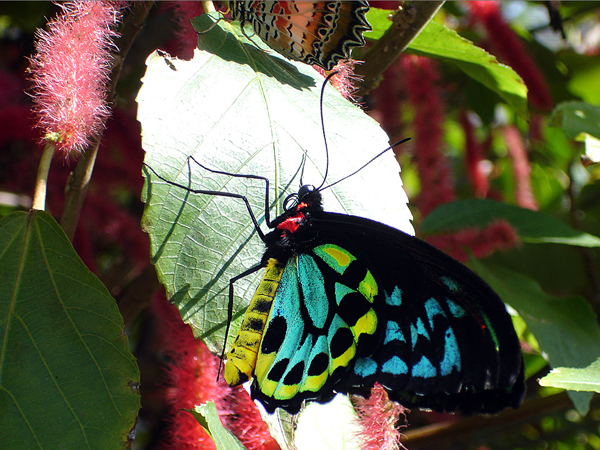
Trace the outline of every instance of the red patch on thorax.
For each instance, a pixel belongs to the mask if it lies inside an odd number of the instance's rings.
[[[292,234],[296,232],[299,227],[305,220],[305,216],[303,213],[299,213],[296,215],[288,218],[279,224],[276,228],[287,231]],[[296,208],[297,211],[303,207],[306,207],[307,205],[301,202]]]

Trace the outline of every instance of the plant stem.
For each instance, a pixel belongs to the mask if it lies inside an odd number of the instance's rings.
[[[363,77],[356,94],[359,97],[364,97],[377,87],[381,80],[383,72],[392,64],[426,25],[441,7],[445,1],[420,1],[416,2],[406,2],[393,17],[392,24],[385,33],[365,55],[365,63],[356,67],[356,74]]]
[[[572,403],[565,391],[558,394],[525,402],[522,406],[515,410],[506,410],[499,414],[492,417],[484,416],[473,416],[456,421],[441,422],[418,428],[403,431],[404,438],[403,443],[409,448],[438,448],[443,445],[451,446],[456,443],[466,444],[476,433],[484,429],[490,430],[494,429],[499,430],[512,428],[524,423],[533,423],[551,412],[572,408]]]
[[[101,134],[94,142],[81,156],[74,171],[69,176],[65,190],[65,202],[63,212],[61,219],[61,225],[69,239],[73,241],[75,231],[85,196],[87,192],[98,150]]]
[[[74,171],[69,178],[66,188],[65,197],[65,205],[61,221],[61,225],[70,240],[73,240],[80,213],[92,173],[102,135],[99,135],[97,139],[82,155]],[[111,82],[108,88],[107,97],[109,104],[113,105],[116,95],[116,86],[123,63],[132,43],[143,25],[153,3],[149,1],[133,2],[130,11],[123,23],[121,36],[117,42],[119,52],[114,57],[113,62],[114,66],[110,76]]]
[[[32,207],[35,210],[45,210],[48,175],[55,148],[53,144],[47,143],[44,148],[38,169]]]

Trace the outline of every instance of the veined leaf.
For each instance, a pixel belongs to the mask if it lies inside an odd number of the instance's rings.
[[[306,157],[303,182],[318,185],[323,181],[327,165],[319,113],[319,101],[323,77],[307,65],[289,61],[267,49],[256,38],[251,43],[234,24],[220,21],[210,31],[200,35],[200,48],[190,62],[173,60],[168,64],[157,54],[151,55],[138,99],[146,163],[166,179],[194,189],[205,189],[245,195],[259,221],[263,223],[265,184],[259,180],[242,179],[209,172],[192,163],[190,173],[186,159],[191,155],[210,168],[234,174],[262,175],[270,180],[271,219],[281,213],[281,200],[300,186],[302,162]],[[146,205],[143,225],[150,235],[152,253],[160,278],[185,321],[191,325],[197,337],[202,337],[213,352],[222,349],[227,313],[229,280],[259,263],[265,247],[257,236],[243,201],[239,199],[197,194],[167,184],[146,169],[147,182],[143,194]],[[398,164],[389,152],[351,178],[323,192],[325,209],[333,211],[356,214],[384,222],[411,232],[405,194],[401,187]],[[326,86],[324,102],[325,130],[329,145],[329,184],[353,172],[389,145],[387,137],[378,124],[357,107],[341,97],[331,86]],[[240,316],[252,296],[258,279],[254,275],[235,282],[235,315]],[[215,21],[205,14],[195,24],[198,30],[207,30]]]
[[[0,440],[2,449],[74,448],[81,449],[111,449],[122,448],[135,421],[140,405],[139,395],[136,391],[140,379],[137,365],[127,346],[127,340],[123,333],[123,321],[115,302],[101,282],[87,269],[54,219],[43,211],[13,213],[0,220],[0,306],[2,345],[0,357]]]
[[[246,447],[228,430],[223,426],[220,419],[214,402],[208,402],[198,406],[191,412],[198,421],[207,432],[215,444],[217,450],[245,450]]]
[[[600,393],[600,358],[588,366],[583,368],[558,367],[554,369],[546,376],[539,380],[542,386],[548,386],[577,391],[590,391]]]

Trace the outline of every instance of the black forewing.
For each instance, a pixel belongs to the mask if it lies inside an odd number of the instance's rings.
[[[418,239],[386,225],[364,218],[315,210],[311,215],[310,232],[299,240],[297,250],[301,252],[320,244],[329,243],[343,247],[365,262],[382,288],[376,302],[378,318],[381,322],[379,342],[371,356],[379,365],[375,373],[351,373],[337,384],[336,391],[366,394],[375,381],[379,382],[389,391],[390,397],[408,406],[444,411],[461,411],[465,413],[495,413],[509,406],[518,407],[524,394],[523,365],[519,342],[504,304],[497,294],[479,277],[466,267],[441,251]],[[448,333],[452,333],[460,355],[460,367],[455,366],[443,373],[442,361],[448,349]],[[407,365],[407,373],[389,373],[382,370],[382,364],[396,355]],[[386,324],[391,321],[396,322],[406,341],[385,339]],[[425,373],[413,370],[425,356],[432,364],[435,370]],[[401,305],[389,305],[384,298],[395,290],[402,293]],[[425,303],[439,305],[438,313],[433,315],[425,309]],[[422,333],[414,333],[418,327]]]

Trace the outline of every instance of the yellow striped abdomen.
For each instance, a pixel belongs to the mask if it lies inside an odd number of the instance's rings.
[[[245,382],[252,378],[262,337],[275,295],[285,267],[277,260],[271,257],[268,261],[264,275],[249,305],[231,349],[228,353],[224,371],[224,377],[229,386],[236,386]]]

